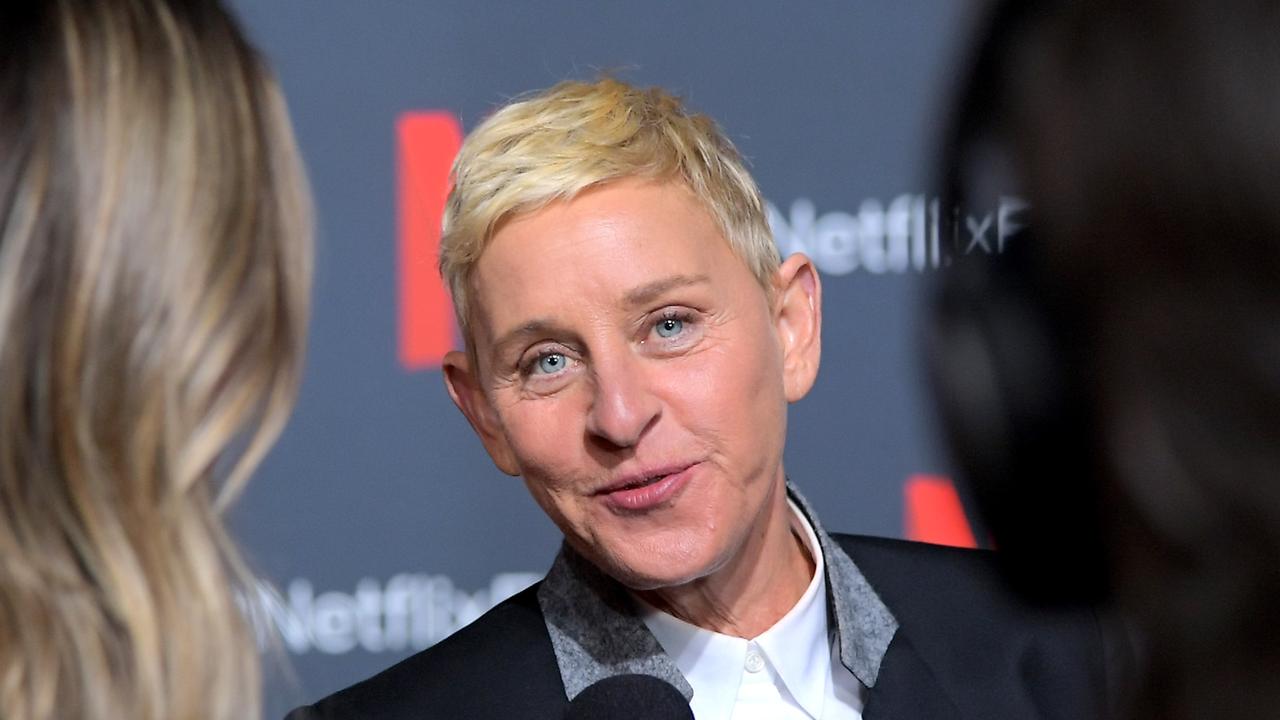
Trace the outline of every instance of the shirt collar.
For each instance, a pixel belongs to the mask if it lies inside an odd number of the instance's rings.
[[[614,675],[636,673],[651,675],[674,685],[689,700],[694,692],[675,662],[638,615],[633,599],[625,589],[576,553],[565,544],[538,591],[538,599],[569,700],[593,683]],[[826,534],[806,500],[790,482],[787,493],[816,538],[826,571],[825,578],[828,614],[835,619],[842,664],[868,688],[874,685],[886,650],[899,624],[845,552]]]
[[[813,717],[821,717],[827,686],[831,678],[831,637],[828,630],[826,571],[822,549],[812,528],[794,503],[790,503],[793,514],[793,526],[805,544],[815,564],[815,573],[805,592],[795,606],[773,626],[757,637],[755,641],[798,703]]]
[[[747,654],[748,640],[714,632],[695,626],[645,604],[637,599],[638,613],[644,623],[672,659],[693,690],[691,701],[695,716],[702,720],[728,718],[734,706]]]
[[[729,717],[736,698],[749,645],[753,643],[791,695],[812,717],[821,717],[831,673],[832,656],[827,618],[825,568],[821,547],[813,529],[795,504],[789,500],[793,531],[800,537],[815,565],[814,573],[805,591],[791,610],[768,629],[750,641],[700,628],[650,606],[637,598],[638,614],[694,689],[695,714],[699,717],[715,717],[707,711],[723,710],[723,717]]]

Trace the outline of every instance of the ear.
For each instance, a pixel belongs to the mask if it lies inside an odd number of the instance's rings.
[[[443,361],[443,377],[449,394],[455,404],[467,419],[498,469],[509,475],[516,476],[521,473],[495,410],[484,391],[471,358],[463,351],[449,351]]]
[[[819,366],[821,351],[821,286],[817,271],[810,259],[800,252],[788,257],[778,268],[775,277],[774,323],[783,352],[785,393],[788,402],[795,402],[807,394],[815,381]]]

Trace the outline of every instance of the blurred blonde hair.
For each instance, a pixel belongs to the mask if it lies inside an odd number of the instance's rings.
[[[0,713],[8,720],[67,718],[256,718],[262,712],[255,641],[241,608],[249,576],[219,516],[283,426],[299,380],[311,262],[308,196],[280,91],[229,15],[213,0],[46,0],[0,9],[0,46],[7,48],[0,72],[0,616]]]
[[[768,223],[763,198],[736,148],[708,116],[689,113],[680,99],[658,88],[641,89],[607,77],[594,82],[566,81],[501,108],[468,134],[452,167],[453,184],[443,217],[439,268],[449,287],[464,337],[470,345],[468,284],[472,270],[499,225],[512,215],[534,211],[553,201],[570,199],[586,189],[620,178],[639,177],[683,182],[704,205],[729,243],[767,292],[772,292],[774,275],[780,261]]]

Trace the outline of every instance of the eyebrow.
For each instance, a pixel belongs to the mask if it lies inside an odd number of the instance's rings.
[[[629,306],[645,305],[650,303],[670,291],[678,288],[707,283],[711,280],[706,274],[698,275],[675,275],[650,282],[628,291],[623,298],[625,304]]]
[[[542,335],[555,335],[563,332],[564,328],[550,319],[538,318],[526,322],[507,332],[495,341],[493,345],[499,355],[504,354],[509,346],[527,337]]]

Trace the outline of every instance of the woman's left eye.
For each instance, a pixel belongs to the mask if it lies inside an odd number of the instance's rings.
[[[684,320],[677,318],[663,318],[655,325],[655,331],[660,337],[669,338],[676,336],[684,329]]]

